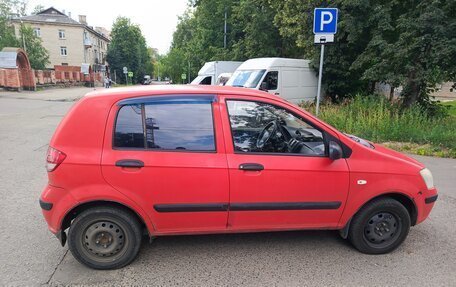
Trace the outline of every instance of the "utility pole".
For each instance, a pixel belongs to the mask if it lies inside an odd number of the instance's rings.
[[[23,21],[21,19],[21,32],[23,44],[24,51],[27,52],[26,46],[25,42],[24,33]]]
[[[190,83],[190,61],[188,61],[188,78],[187,83]]]
[[[226,49],[227,43],[227,10],[225,6],[224,21],[224,49]]]

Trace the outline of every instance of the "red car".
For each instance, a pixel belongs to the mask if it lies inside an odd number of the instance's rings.
[[[414,159],[351,135],[344,134],[298,107],[268,93],[240,88],[205,86],[147,86],[90,93],[75,104],[60,124],[51,141],[47,156],[48,184],[41,195],[40,204],[50,231],[56,235],[63,246],[68,238],[69,248],[76,259],[87,266],[98,269],[120,268],[130,263],[137,255],[143,235],[147,234],[150,238],[168,235],[222,233],[315,229],[339,230],[362,253],[379,254],[390,252],[403,242],[411,227],[427,218],[438,196],[430,171]]]

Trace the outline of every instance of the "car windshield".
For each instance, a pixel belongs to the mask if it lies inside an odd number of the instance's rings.
[[[240,87],[251,88],[256,88],[259,82],[262,78],[266,70],[237,70],[228,81],[226,84],[228,86]]]

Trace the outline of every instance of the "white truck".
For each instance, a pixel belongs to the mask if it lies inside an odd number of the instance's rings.
[[[191,83],[197,85],[216,85],[220,75],[228,73],[233,73],[243,62],[231,61],[213,61],[211,62],[206,62],[203,67],[199,70],[198,75]]]
[[[290,102],[297,103],[304,101],[313,101],[316,97],[318,81],[315,71],[311,69],[309,65],[310,61],[301,59],[277,58],[258,58],[245,61],[233,74],[226,84],[228,86],[242,87],[267,91],[272,94],[280,96]]]

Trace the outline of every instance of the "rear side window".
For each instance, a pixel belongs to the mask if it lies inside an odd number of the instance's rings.
[[[212,106],[210,102],[178,102],[160,101],[137,105],[127,105],[122,107],[119,111],[115,128],[114,147],[119,148],[135,148],[161,150],[192,151],[215,151],[215,141],[212,110]]]
[[[147,148],[157,149],[174,150],[207,151],[215,151],[214,133],[211,104],[207,103],[202,104],[159,104],[145,105],[145,113]]]

